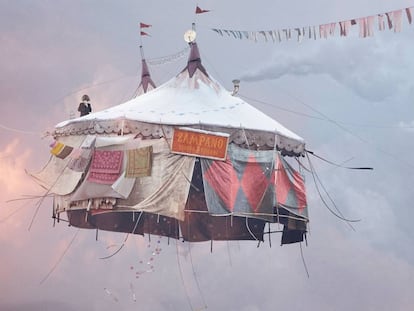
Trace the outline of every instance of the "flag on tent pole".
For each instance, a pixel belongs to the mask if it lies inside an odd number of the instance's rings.
[[[52,149],[50,150],[51,154],[52,154],[57,157],[63,159],[70,155],[74,148],[70,146],[68,146],[58,141],[55,141],[50,145]]]
[[[141,29],[140,33],[141,37],[144,36],[151,36],[146,32],[141,30],[144,28],[148,28],[153,26],[149,24],[147,24],[140,22],[140,31]]]
[[[209,12],[210,12],[210,10],[206,10],[202,9],[198,6],[197,5],[195,13],[198,14]]]
[[[140,28],[148,28],[152,26],[153,25],[147,24],[140,22]]]

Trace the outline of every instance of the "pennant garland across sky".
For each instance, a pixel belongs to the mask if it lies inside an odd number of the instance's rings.
[[[235,30],[212,28],[211,30],[222,36],[226,35],[238,39],[247,39],[257,42],[260,38],[266,42],[278,42],[287,41],[296,38],[299,43],[304,38],[315,39],[322,38],[326,39],[339,33],[340,36],[349,36],[352,27],[357,25],[359,30],[359,37],[364,38],[374,36],[374,29],[376,28],[380,31],[387,29],[394,30],[394,32],[400,32],[402,29],[403,19],[406,18],[409,24],[412,24],[412,15],[411,13],[412,7],[409,8],[401,9],[389,12],[337,22],[330,23],[312,26],[307,26],[270,30],[247,31],[243,30]]]

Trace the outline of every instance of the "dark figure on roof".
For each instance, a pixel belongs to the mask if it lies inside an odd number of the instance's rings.
[[[83,95],[82,98],[82,102],[79,104],[78,109],[79,113],[80,111],[80,116],[83,116],[89,114],[92,110],[91,105],[89,101],[90,101],[90,99],[88,95]]]

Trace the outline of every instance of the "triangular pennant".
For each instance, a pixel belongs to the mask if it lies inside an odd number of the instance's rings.
[[[198,6],[197,5],[195,13],[198,14],[207,13],[205,12],[210,12],[210,10],[206,10],[202,9]]]
[[[152,26],[153,25],[142,23],[141,21],[140,26],[140,28],[148,28]]]

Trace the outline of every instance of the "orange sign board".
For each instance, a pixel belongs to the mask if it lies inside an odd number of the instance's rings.
[[[175,128],[171,145],[171,151],[175,153],[193,156],[196,156],[214,159],[224,160],[226,159],[229,136],[228,134],[221,134],[199,130],[186,128]]]

